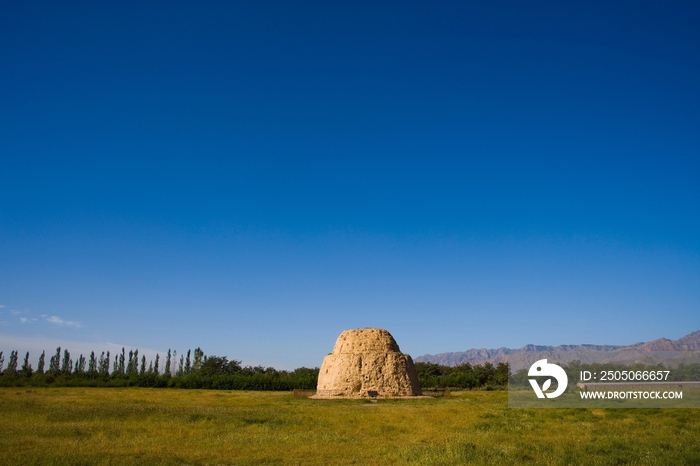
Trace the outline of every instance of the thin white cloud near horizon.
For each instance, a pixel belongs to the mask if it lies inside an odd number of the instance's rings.
[[[40,317],[52,324],[60,326],[68,326],[77,328],[81,328],[85,327],[79,322],[69,321],[64,320],[57,316],[49,316],[43,313]]]
[[[41,314],[40,318],[48,323],[59,326],[78,328],[84,328],[85,326],[80,322],[66,320],[58,316],[54,315]],[[30,314],[29,310],[23,310],[11,309],[7,311],[11,316],[31,315]],[[36,322],[40,319],[39,318],[33,317],[19,317],[19,324],[28,324]],[[0,305],[0,309],[5,308],[5,305]],[[3,322],[1,323],[7,325],[9,322]]]

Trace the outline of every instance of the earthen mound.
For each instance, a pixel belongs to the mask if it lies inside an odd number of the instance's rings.
[[[360,329],[343,331],[337,340],[332,353],[325,357],[319,373],[316,398],[344,397],[357,398],[372,396],[377,397],[397,397],[422,395],[413,361],[409,355],[401,353],[396,342],[389,332],[383,329],[371,328]]]

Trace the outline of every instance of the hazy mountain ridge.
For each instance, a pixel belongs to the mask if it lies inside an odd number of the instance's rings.
[[[636,362],[655,364],[663,359],[674,365],[681,363],[700,362],[700,354],[686,354],[682,352],[700,351],[700,329],[676,340],[661,338],[647,342],[641,342],[630,345],[595,345],[589,344],[552,346],[528,344],[518,349],[502,348],[492,349],[481,348],[464,351],[422,355],[415,358],[415,362],[427,362],[450,366],[462,364],[509,363],[514,371],[528,367],[536,360],[546,358],[553,362],[567,363],[576,360],[586,363],[599,363],[612,362],[627,363]]]

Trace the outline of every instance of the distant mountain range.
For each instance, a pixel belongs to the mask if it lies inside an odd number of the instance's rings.
[[[415,362],[427,362],[450,366],[454,366],[467,363],[474,365],[488,363],[497,364],[502,362],[509,363],[513,372],[526,368],[539,359],[546,359],[550,362],[567,363],[578,359],[583,363],[632,363],[655,364],[661,362],[668,366],[676,366],[681,363],[700,363],[700,329],[676,340],[662,338],[648,342],[641,342],[626,346],[581,344],[577,345],[544,346],[530,344],[518,349],[512,349],[503,347],[496,349],[472,349],[461,352],[452,352],[419,356],[414,359]]]

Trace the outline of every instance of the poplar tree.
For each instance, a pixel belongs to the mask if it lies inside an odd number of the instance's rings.
[[[119,357],[119,364],[118,371],[120,375],[124,375],[125,373],[125,348],[123,347],[121,353]]]
[[[1,374],[4,363],[4,358],[3,353],[4,352],[0,351],[0,372]]]
[[[178,369],[176,374],[177,376],[181,376],[184,375],[184,355],[181,355]]]
[[[133,362],[134,359],[133,350],[130,350],[128,357],[128,361],[127,363],[125,376],[129,377],[133,375],[134,375]]]
[[[194,359],[193,364],[192,371],[196,372],[196,371],[200,370],[205,358],[204,354],[201,348],[197,347],[194,351]]]
[[[37,368],[36,373],[38,374],[42,374],[44,373],[45,359],[45,351],[42,351],[42,353],[39,359]]]
[[[191,371],[191,361],[190,356],[191,354],[191,350],[188,350],[187,355],[184,372],[185,374],[189,374]]]
[[[105,357],[104,350],[101,354],[98,365],[98,372],[100,376],[106,379],[109,375],[110,356],[110,352],[108,350]]]
[[[131,350],[130,352],[130,358],[129,363],[127,367],[127,376],[131,377],[132,376],[138,375],[138,349],[134,351],[133,350],[133,355]]]
[[[93,376],[97,374],[97,362],[94,351],[92,351],[90,355],[90,358],[88,364],[88,371],[87,371],[90,376]]]
[[[171,375],[171,350],[169,349],[167,353],[165,365],[164,375],[168,376],[169,378]],[[1,354],[0,352],[0,356],[1,358]],[[1,366],[0,364],[0,368],[1,370]]]
[[[5,372],[8,374],[12,375],[16,374],[17,370],[18,356],[18,351],[14,350],[16,351],[11,351],[10,358],[8,362],[8,366]]]
[[[81,375],[85,373],[86,358],[85,360],[85,358],[81,353],[75,365],[75,373]]]
[[[143,354],[141,362],[140,375],[142,375],[145,373],[146,369],[146,358]]]
[[[33,371],[32,370],[31,364],[29,362],[29,352],[27,352],[25,356],[21,370],[22,374],[26,377],[30,377],[31,376]]]
[[[154,371],[155,375],[159,375],[159,353],[158,353],[155,358]]]
[[[56,353],[55,355],[51,357],[49,367],[49,373],[52,375],[56,376],[60,374],[60,361],[61,347],[56,348]]]
[[[67,375],[72,373],[73,366],[73,362],[67,349],[65,349],[64,352],[63,358],[60,371],[63,374],[67,374]]]

